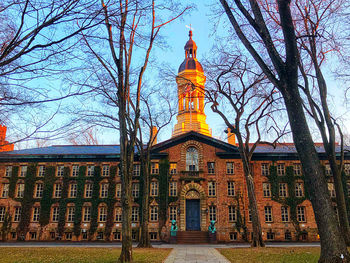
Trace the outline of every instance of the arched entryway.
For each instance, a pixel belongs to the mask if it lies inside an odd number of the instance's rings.
[[[179,225],[181,231],[199,230],[204,231],[206,230],[206,198],[205,193],[203,189],[199,184],[195,183],[189,183],[184,186],[181,191],[180,196],[180,220]]]

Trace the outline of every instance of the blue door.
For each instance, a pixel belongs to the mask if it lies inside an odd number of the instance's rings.
[[[200,200],[196,199],[189,199],[191,200],[186,200],[186,230],[191,230],[195,231],[196,230],[200,230]]]

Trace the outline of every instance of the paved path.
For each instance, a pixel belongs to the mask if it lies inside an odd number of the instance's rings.
[[[189,246],[178,247],[174,248],[164,263],[231,263],[227,259],[218,252],[215,248],[211,247],[205,247],[195,246],[187,245]]]

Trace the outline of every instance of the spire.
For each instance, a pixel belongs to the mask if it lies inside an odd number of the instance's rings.
[[[196,43],[192,40],[192,36],[193,36],[192,30],[189,30],[189,39],[185,45],[184,50],[185,48],[185,57],[188,58],[196,58],[197,48],[197,47]]]

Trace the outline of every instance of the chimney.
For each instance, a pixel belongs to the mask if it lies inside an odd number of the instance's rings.
[[[150,134],[151,132],[152,137],[152,141],[151,145],[153,146],[153,145],[157,144],[157,131],[158,131],[156,126],[152,126],[151,129]]]
[[[231,130],[230,128],[227,128],[227,135],[228,143],[232,145],[236,145],[235,139],[235,135]]]

